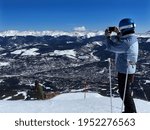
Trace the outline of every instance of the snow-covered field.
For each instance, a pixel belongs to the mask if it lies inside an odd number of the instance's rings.
[[[36,51],[40,50],[36,48],[31,48],[27,50],[25,49],[23,49],[17,50],[13,52],[10,53],[12,54],[16,54],[17,55],[22,53],[22,55],[35,55],[33,56],[40,54],[36,52]]]
[[[9,62],[0,62],[0,68],[1,66],[5,66],[9,65]]]
[[[44,100],[24,101],[21,100],[17,101],[5,101],[1,100],[0,103],[0,112],[3,113],[48,113],[109,113],[111,112],[110,105],[110,99],[111,98],[102,96],[96,93],[86,93],[86,95],[82,92],[79,92],[75,93],[70,93],[62,94],[57,96],[52,99]],[[135,101],[137,108],[138,113],[150,113],[150,102],[145,101],[137,99],[135,99]],[[113,98],[113,112],[116,113],[120,113],[121,111],[121,106],[122,102],[121,102],[120,98]]]
[[[59,56],[66,55],[67,57],[74,58],[76,57],[76,51],[74,50],[55,50],[54,52],[48,53],[52,56],[55,56],[53,55]]]

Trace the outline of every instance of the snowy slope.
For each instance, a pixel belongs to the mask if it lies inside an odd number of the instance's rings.
[[[3,112],[8,113],[12,112],[13,113],[17,112],[30,113],[88,113],[109,113],[110,111],[110,99],[111,98],[102,96],[96,93],[87,93],[86,96],[85,100],[84,98],[84,94],[83,92],[80,92],[76,93],[68,93],[57,96],[52,99],[42,101],[21,101],[23,100],[17,101],[0,101],[0,112],[3,113]],[[150,102],[143,101],[138,99],[135,99],[135,101],[137,108],[138,112],[143,113],[149,113],[150,111]],[[113,112],[117,113],[120,112],[121,105],[121,101],[120,98],[113,98]]]

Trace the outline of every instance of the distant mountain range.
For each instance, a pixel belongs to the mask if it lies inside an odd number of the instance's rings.
[[[97,36],[102,35],[104,35],[104,31],[103,30],[95,31],[88,31],[85,29],[81,29],[83,30],[76,28],[75,27],[74,31],[70,32],[72,31],[68,32],[70,31],[66,32],[68,31],[57,31],[59,30],[53,31],[48,30],[46,31],[21,31],[15,30],[1,31],[0,34],[1,37],[10,36],[52,36],[56,37],[63,36],[69,36],[74,37],[72,36],[79,37],[86,36],[88,38]],[[137,33],[137,36],[148,37],[150,37],[150,31],[148,31],[144,33]]]
[[[100,35],[103,35],[104,33],[104,31],[94,31],[78,30],[77,29],[71,32],[59,31],[25,31],[11,30],[0,32],[0,36],[4,37],[7,36],[52,36],[56,37],[63,36],[74,36],[78,37],[85,36],[89,38],[92,37]]]

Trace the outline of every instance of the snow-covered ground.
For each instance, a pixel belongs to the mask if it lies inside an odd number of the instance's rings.
[[[73,49],[69,50],[56,50],[53,52],[48,53],[52,56],[55,55],[57,56],[66,55],[66,56],[74,59],[76,56],[76,51]]]
[[[0,68],[1,66],[5,66],[9,65],[9,62],[0,62]]]
[[[0,113],[45,113],[110,113],[110,99],[111,98],[102,96],[96,93],[86,93],[86,95],[82,92],[79,92],[75,93],[70,93],[62,94],[57,96],[52,99],[44,100],[24,101],[21,100],[17,101],[5,101],[1,100],[0,103]],[[137,107],[137,111],[140,113],[150,113],[150,102],[145,101],[137,99],[135,99],[135,102]],[[121,102],[120,98],[113,98],[113,112],[116,113],[120,113],[121,111],[121,106],[122,102]]]
[[[31,48],[27,50],[27,49],[14,50],[16,51],[11,52],[11,54],[14,54],[19,55],[17,54],[25,55],[35,55],[33,56],[38,55],[40,54],[36,52],[36,51],[40,50],[36,48]],[[22,53],[23,54],[21,54],[21,53]]]

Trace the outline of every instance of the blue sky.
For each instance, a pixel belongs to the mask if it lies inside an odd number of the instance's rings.
[[[88,30],[103,30],[109,26],[117,26],[120,19],[124,18],[129,17],[133,19],[137,25],[137,32],[144,32],[150,30],[150,4],[149,0],[0,0],[0,31],[13,29],[20,30],[60,30],[69,31],[75,27],[81,26],[85,26]]]

